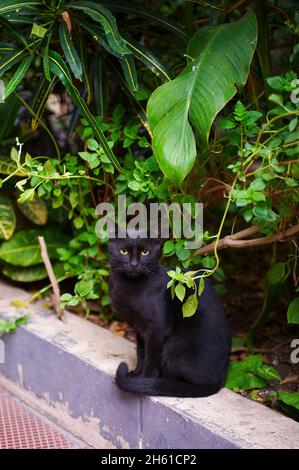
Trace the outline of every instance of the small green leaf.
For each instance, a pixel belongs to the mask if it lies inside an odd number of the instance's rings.
[[[181,284],[177,284],[175,288],[175,293],[178,298],[182,303],[183,301],[185,296],[186,290],[185,286],[184,286]]]
[[[293,299],[290,304],[289,304],[287,313],[288,323],[295,324],[299,324],[299,297],[297,297]]]
[[[31,36],[36,36],[42,38],[44,37],[47,31],[47,29],[42,26],[38,25],[37,23],[33,23],[31,32]]]
[[[286,270],[286,266],[285,263],[284,263],[278,262],[280,263],[274,263],[271,267],[267,273],[267,279],[269,283],[273,285],[277,284],[283,280],[285,275]]]
[[[185,318],[190,317],[194,315],[197,309],[198,303],[197,294],[195,293],[193,294],[191,294],[183,305],[182,307],[183,317]]]
[[[0,239],[2,239],[9,240],[12,236],[15,230],[16,224],[16,219],[14,211],[11,203],[9,199],[4,198],[0,198]]]

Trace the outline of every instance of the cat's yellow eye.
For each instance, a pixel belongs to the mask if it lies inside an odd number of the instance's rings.
[[[125,249],[120,249],[120,253],[123,255],[128,255],[128,250],[124,248]]]
[[[148,256],[150,253],[150,251],[146,249],[144,249],[139,253],[143,256]]]

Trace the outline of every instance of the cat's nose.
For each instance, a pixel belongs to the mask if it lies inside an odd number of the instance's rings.
[[[130,261],[131,267],[136,268],[138,265],[138,260],[135,258],[131,259],[131,263]]]

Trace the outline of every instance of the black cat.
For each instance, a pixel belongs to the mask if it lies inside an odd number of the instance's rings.
[[[199,397],[212,395],[222,388],[226,379],[231,343],[231,339],[226,319],[220,302],[209,280],[205,280],[205,288],[200,298],[197,311],[191,318],[182,318],[182,303],[176,298],[172,300],[170,290],[166,288],[169,278],[166,271],[170,269],[160,265],[161,245],[159,239],[141,238],[132,238],[128,237],[123,239],[110,239],[109,246],[111,267],[110,284],[110,293],[113,305],[121,318],[133,326],[137,334],[137,368],[129,373],[127,363],[120,363],[116,375],[116,383],[121,389],[131,392],[151,395],[189,397]]]

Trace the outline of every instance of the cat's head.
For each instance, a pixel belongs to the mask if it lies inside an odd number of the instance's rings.
[[[127,230],[126,234],[126,238],[112,238],[109,242],[109,251],[111,267],[113,272],[125,275],[132,278],[137,278],[141,276],[148,276],[152,275],[156,272],[159,265],[159,261],[161,254],[161,244],[160,239],[154,238],[142,237],[143,232],[134,230]]]

